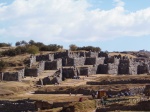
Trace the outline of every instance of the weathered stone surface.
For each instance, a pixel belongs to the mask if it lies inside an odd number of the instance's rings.
[[[69,66],[84,66],[85,62],[85,58],[83,57],[79,57],[81,58],[67,58],[67,62],[66,65]]]
[[[27,111],[25,112],[30,111],[37,111],[37,109],[35,105],[34,101],[24,100],[20,100],[16,101],[0,101],[0,112],[20,112]]]
[[[106,64],[100,64],[99,66],[98,64],[97,71],[96,73],[99,74],[107,74],[108,72],[108,65]]]
[[[36,69],[25,69],[25,76],[31,76],[35,77],[39,76],[39,74],[38,69],[34,68]]]
[[[40,55],[36,56],[36,60],[37,62],[42,61],[53,61],[54,59],[54,54],[47,54],[45,55]]]
[[[14,73],[6,72],[4,73],[3,74],[3,81],[20,81],[24,78],[17,72],[12,72]]]
[[[90,51],[85,53],[86,55],[86,57],[98,57],[99,52],[98,54],[98,52],[93,52]]]
[[[45,64],[45,70],[56,70],[62,67],[62,59],[55,59],[57,60],[50,61],[46,61]]]
[[[102,57],[101,58],[93,57],[88,57],[90,58],[86,58],[85,63],[85,65],[95,65],[104,64],[104,59],[106,58]]]
[[[108,74],[116,74],[117,76],[118,72],[118,65],[117,64],[113,64],[109,63],[108,66]]]
[[[72,67],[68,68],[62,68],[62,78],[63,80],[67,78],[74,78],[75,75],[76,77],[78,73],[77,72],[76,68]]]
[[[4,80],[3,79],[3,72],[0,72],[0,81]]]

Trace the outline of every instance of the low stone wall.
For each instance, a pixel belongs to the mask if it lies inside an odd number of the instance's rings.
[[[30,101],[32,102],[25,100],[27,101],[23,100],[25,101],[21,100],[23,101],[0,101],[0,112],[20,112],[27,111],[25,112],[30,111],[37,111],[37,107],[36,109],[34,102]]]
[[[0,73],[0,80],[3,81],[21,81],[24,77],[24,69],[20,70],[16,72],[3,72],[5,73],[1,72]]]
[[[150,80],[149,79],[145,80],[140,79],[142,80],[132,79],[128,79],[130,80],[125,80],[111,81],[100,81],[102,82],[90,81],[86,83],[89,85],[102,85],[115,84],[145,84],[150,83]]]
[[[15,72],[9,73],[11,72],[4,72],[6,73],[2,73],[1,76],[1,80],[4,81],[21,81],[23,78],[21,74],[18,73],[20,72]]]

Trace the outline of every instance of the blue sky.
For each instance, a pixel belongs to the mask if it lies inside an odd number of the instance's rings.
[[[135,51],[143,49],[150,51],[150,0],[0,0],[0,42],[12,43],[14,45],[16,41],[26,40],[25,41],[33,40],[45,43],[46,44],[58,44],[63,45],[65,49],[71,44],[75,44],[78,46],[89,46],[87,45],[95,46],[99,46],[104,51]]]

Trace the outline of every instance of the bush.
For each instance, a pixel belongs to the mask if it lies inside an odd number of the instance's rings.
[[[69,47],[71,51],[76,51],[78,47],[74,44],[71,44]]]
[[[10,47],[12,45],[9,43],[0,43],[0,47]]]
[[[39,53],[39,48],[37,46],[33,45],[29,46],[28,45],[27,51],[28,53],[33,54]]]
[[[4,60],[0,60],[0,71],[1,71],[7,67],[8,65],[8,63],[3,61]]]
[[[78,47],[77,50],[82,50],[95,52],[100,52],[101,51],[100,47],[87,46],[82,46],[84,47]]]
[[[63,48],[64,47],[56,44],[51,44],[49,45],[45,45],[40,48],[40,51],[58,51],[58,50]]]
[[[6,55],[9,56],[14,56],[26,53],[27,51],[26,46],[19,46],[14,49],[11,49],[4,51],[1,52],[1,55],[6,56]]]

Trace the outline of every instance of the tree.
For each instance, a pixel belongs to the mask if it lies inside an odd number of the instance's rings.
[[[77,47],[77,50],[82,50],[95,52],[100,52],[101,51],[100,47],[87,46],[82,46],[84,47]]]
[[[33,45],[29,46],[28,45],[27,52],[31,54],[35,54],[39,52],[39,48],[37,46]]]
[[[21,44],[19,41],[15,43],[16,46],[20,46]]]
[[[29,43],[31,45],[35,44],[34,40],[30,40]]]
[[[23,39],[20,43],[22,44],[20,45],[25,45],[29,44],[25,41]]]
[[[12,45],[9,43],[0,43],[0,47],[10,47]]]
[[[69,49],[72,51],[76,51],[78,47],[74,44],[70,44],[72,45],[69,45]]]

